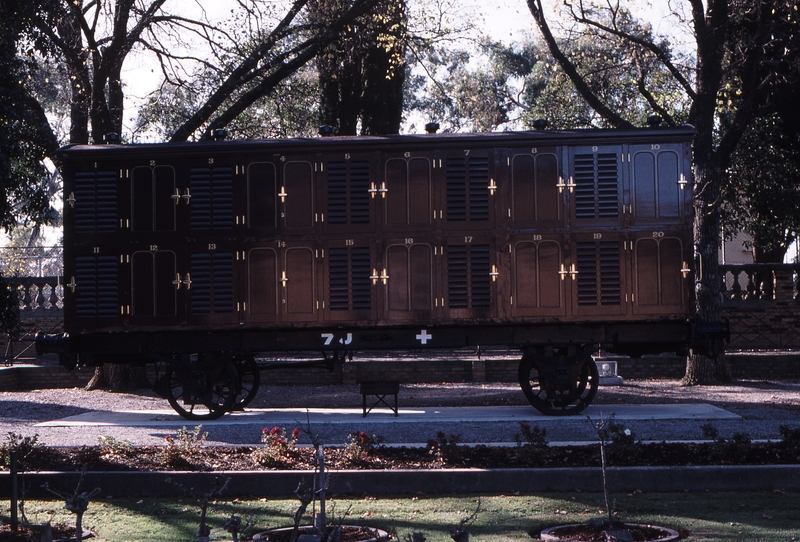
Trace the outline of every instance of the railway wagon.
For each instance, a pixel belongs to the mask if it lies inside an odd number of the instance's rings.
[[[259,388],[258,356],[314,351],[324,363],[348,360],[362,352],[504,347],[520,351],[520,387],[534,407],[548,414],[574,414],[584,409],[597,393],[598,375],[591,356],[599,349],[630,355],[686,350],[699,335],[693,313],[692,178],[690,160],[692,127],[630,129],[343,137],[271,140],[215,140],[175,144],[104,144],[66,147],[59,152],[64,181],[65,333],[37,337],[39,352],[58,352],[63,366],[97,366],[104,363],[157,364],[165,369],[156,386],[179,414],[190,419],[214,418],[247,403]]]

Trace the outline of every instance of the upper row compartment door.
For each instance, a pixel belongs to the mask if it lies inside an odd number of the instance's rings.
[[[564,210],[563,179],[556,148],[532,148],[530,149],[514,149],[510,151],[508,161],[511,184],[507,212],[511,225],[515,228],[538,227],[559,227],[563,225]]]
[[[377,196],[381,183],[375,167],[375,162],[370,154],[357,154],[343,153],[339,156],[332,152],[322,164],[323,184],[323,207],[320,211],[324,230],[328,232],[342,232],[346,233],[375,231]]]
[[[249,229],[264,232],[274,232],[280,229],[286,232],[298,234],[314,232],[318,222],[322,219],[315,203],[317,194],[317,173],[320,167],[314,156],[284,156],[277,160],[255,161],[247,165],[247,217],[246,224]]]
[[[690,172],[686,170],[688,162],[684,159],[682,146],[678,144],[652,144],[629,147],[632,197],[633,204],[632,209],[633,221],[639,223],[684,223],[691,190],[687,189]]]
[[[569,154],[570,177],[567,185],[570,195],[570,217],[573,227],[579,228],[583,227],[612,226],[622,225],[623,219],[622,205],[623,201],[623,170],[621,160],[621,148],[617,146],[588,146],[571,148]]]
[[[246,225],[251,229],[276,231],[279,223],[278,168],[274,162],[264,162],[253,162],[247,165],[246,171],[247,177],[247,214]]]
[[[437,195],[438,204],[436,206],[437,219],[441,219],[447,230],[472,229],[485,230],[494,226],[494,203],[498,187],[494,177],[493,153],[487,149],[464,149],[445,152],[435,162],[440,183],[444,190]]]
[[[174,168],[168,164],[160,166],[144,166],[134,167],[131,171],[131,229],[135,232],[172,232],[176,230],[176,209],[180,203],[181,197],[176,184],[176,176]]]
[[[427,231],[432,228],[433,218],[432,171],[433,164],[430,156],[406,154],[399,156],[388,156],[383,164],[383,180],[377,194],[383,206],[383,228],[387,231]]]

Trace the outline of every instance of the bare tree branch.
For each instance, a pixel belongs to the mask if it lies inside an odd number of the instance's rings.
[[[290,32],[290,24],[309,0],[296,0],[290,11],[261,45],[234,70],[193,116],[184,123],[169,140],[174,142],[184,141],[210,118],[235,91],[241,89],[246,78],[253,69],[264,75],[260,83],[239,96],[219,115],[209,123],[208,130],[213,130],[227,125],[257,100],[272,91],[278,83],[292,74],[312,59],[321,49],[334,41],[345,26],[366,13],[377,4],[379,0],[357,0],[345,13],[316,36],[308,40],[296,48],[297,54],[286,63],[281,56],[264,62],[267,52],[273,49],[278,41]],[[268,71],[277,65],[281,61],[276,70],[270,73]]]
[[[599,115],[612,125],[618,127],[630,127],[633,125],[610,108],[591,90],[584,77],[580,75],[576,67],[562,51],[553,35],[545,18],[541,0],[527,0],[529,8],[553,56],[568,76],[579,93]]]

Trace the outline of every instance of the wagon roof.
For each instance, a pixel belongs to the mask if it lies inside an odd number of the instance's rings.
[[[693,137],[695,131],[692,126],[685,125],[680,127],[608,129],[549,130],[479,133],[449,133],[377,136],[342,136],[307,138],[265,139],[241,139],[172,143],[70,145],[59,150],[59,158],[65,160],[86,158],[90,156],[98,158],[109,158],[134,154],[161,155],[194,155],[199,152],[254,153],[317,152],[339,150],[355,153],[360,150],[427,150],[434,146],[438,149],[483,146],[555,146],[568,144],[589,145],[632,144],[657,140],[661,143],[670,142],[683,142]]]

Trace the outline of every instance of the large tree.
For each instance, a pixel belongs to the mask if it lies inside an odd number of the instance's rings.
[[[4,74],[0,79],[0,134],[0,226],[7,232],[20,221],[44,222],[50,217],[49,195],[46,171],[42,161],[58,147],[56,137],[48,122],[45,112],[26,84],[35,68],[34,53],[36,36],[31,33],[31,20],[40,16],[44,9],[43,3],[26,0],[5,0],[0,5],[0,71]],[[20,49],[23,54],[17,54]]]
[[[338,39],[326,47],[316,59],[320,87],[321,123],[332,126],[341,135],[356,135],[359,131],[366,135],[375,135],[399,133],[403,114],[403,90],[405,78],[405,53],[409,35],[408,31],[405,0],[381,0],[371,15],[361,18],[345,28]],[[311,5],[310,20],[322,22],[334,19],[351,4],[349,0],[317,0]]]
[[[726,170],[739,140],[749,124],[760,112],[769,106],[770,90],[778,84],[777,72],[788,78],[796,76],[798,44],[785,29],[796,27],[797,12],[787,0],[685,0],[675,7],[679,15],[685,13],[694,38],[695,54],[693,65],[681,65],[666,40],[657,41],[639,32],[630,32],[623,23],[630,19],[630,11],[614,0],[599,5],[582,0],[567,0],[565,14],[574,26],[572,31],[587,37],[636,48],[641,57],[661,63],[692,104],[687,120],[695,126],[694,167],[695,248],[702,272],[696,276],[697,315],[704,321],[720,321],[722,301],[718,251],[721,235],[721,202]],[[611,126],[631,126],[612,105],[595,91],[570,57],[563,51],[555,37],[541,0],[527,0],[529,9],[553,56],[589,105]],[[688,360],[684,383],[707,383],[728,380],[723,357],[694,354]],[[642,74],[641,95],[670,123],[674,123],[668,111],[650,90],[645,73],[637,66],[630,68]]]
[[[748,234],[756,263],[782,263],[789,247],[797,238],[800,226],[800,127],[787,123],[776,114],[756,119],[744,134],[732,158],[731,166],[727,169],[723,213],[726,232],[744,232]]]

